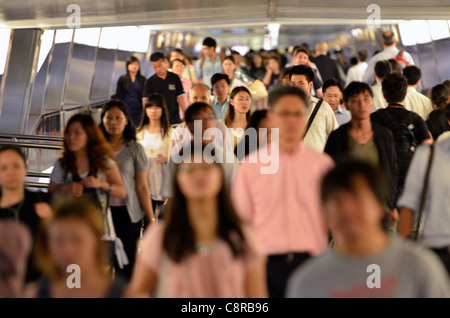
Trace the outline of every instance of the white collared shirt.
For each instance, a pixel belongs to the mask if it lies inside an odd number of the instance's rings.
[[[374,112],[382,108],[386,108],[388,104],[384,97],[382,90],[382,85],[381,81],[374,84],[376,85],[371,86],[373,94],[373,105],[372,112]]]
[[[304,139],[304,143],[310,148],[319,152],[323,152],[325,147],[326,142],[330,133],[339,127],[337,120],[331,107],[327,102],[323,101],[321,107],[316,115],[312,124]],[[310,95],[308,106],[308,118],[310,117],[319,99]]]
[[[406,109],[415,112],[421,116],[424,121],[428,119],[429,115],[433,110],[433,106],[431,100],[427,97],[419,92],[413,87],[408,87],[407,94],[404,101],[404,105]]]
[[[368,64],[365,62],[361,62],[349,68],[345,84],[345,88],[349,84],[354,81],[362,82],[363,80],[364,74],[367,68]]]
[[[371,84],[374,80],[374,69],[375,65],[378,61],[387,60],[388,60],[395,57],[399,54],[400,50],[394,46],[393,47],[389,47],[380,52],[371,58],[369,62],[363,78],[363,81],[369,84]],[[409,64],[410,65],[415,65],[414,61],[412,57],[408,52],[404,51],[403,56],[403,57]]]

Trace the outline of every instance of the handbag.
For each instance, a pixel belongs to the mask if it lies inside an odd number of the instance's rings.
[[[253,100],[257,101],[268,97],[268,92],[264,83],[257,79],[256,78],[248,87],[249,91],[251,92],[252,98]]]

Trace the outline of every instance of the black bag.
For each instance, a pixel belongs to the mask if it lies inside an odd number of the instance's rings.
[[[378,113],[382,118],[383,125],[391,130],[394,138],[395,149],[397,154],[398,176],[398,185],[400,189],[403,188],[406,176],[410,163],[418,145],[414,133],[414,126],[413,122],[417,115],[416,113],[410,112],[401,120],[394,120],[388,111],[382,111]]]

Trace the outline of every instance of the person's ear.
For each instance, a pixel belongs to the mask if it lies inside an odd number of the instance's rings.
[[[309,82],[309,89],[311,90],[313,87],[313,81]]]

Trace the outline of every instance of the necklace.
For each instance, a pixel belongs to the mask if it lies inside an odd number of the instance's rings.
[[[215,249],[220,242],[221,241],[217,239],[209,243],[197,244],[195,246],[195,251],[200,254],[200,255],[205,256],[211,253],[211,251]]]

